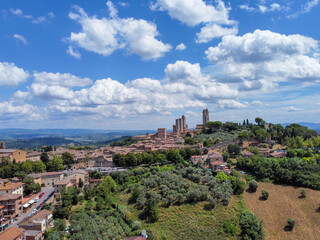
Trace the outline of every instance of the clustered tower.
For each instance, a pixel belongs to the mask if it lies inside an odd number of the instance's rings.
[[[186,119],[184,115],[182,117],[175,120],[175,123],[177,124],[173,125],[173,132],[185,132],[186,129],[188,129],[188,127],[186,123]]]
[[[203,127],[206,127],[206,125],[209,121],[209,112],[207,108],[203,110]]]

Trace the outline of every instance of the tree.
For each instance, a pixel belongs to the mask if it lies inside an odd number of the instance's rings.
[[[218,121],[212,122],[213,121],[209,121],[206,125],[206,127],[212,130],[213,131],[219,130],[222,126],[223,125],[222,122]]]
[[[306,198],[306,192],[303,188],[301,191],[301,198]]]
[[[72,164],[74,163],[74,156],[72,154],[68,152],[64,152],[63,154],[62,152],[62,157],[61,157],[63,161],[63,165],[66,165],[68,169],[70,169]]]
[[[269,192],[266,190],[262,190],[261,195],[262,193],[262,198],[265,200],[267,200],[269,196]]]
[[[26,161],[21,164],[21,170],[29,174],[30,173],[32,172],[33,168],[33,163],[29,160]]]
[[[225,161],[226,162],[229,158],[230,157],[229,153],[225,152],[222,153],[223,161]]]
[[[295,223],[294,219],[290,218],[287,220],[287,227],[291,230],[294,228],[295,224]]]
[[[156,201],[154,199],[150,199],[148,200],[147,201],[146,206],[144,210],[142,215],[147,218],[149,222],[154,222],[158,221],[159,217],[159,212]]]
[[[26,196],[34,192],[37,193],[35,192],[40,192],[41,190],[41,185],[38,183],[34,183],[34,179],[33,178],[29,176],[25,176],[22,181],[25,185],[24,186],[24,196]]]
[[[250,191],[255,192],[256,192],[257,188],[258,188],[258,184],[257,181],[253,180],[251,182],[250,180],[249,187]]]
[[[55,219],[57,218],[64,219],[62,218],[68,219],[70,215],[70,213],[69,209],[60,205],[56,205],[53,212],[53,216]]]
[[[171,162],[177,163],[181,162],[183,159],[180,154],[179,150],[177,149],[172,149],[174,150],[170,150],[167,155],[168,162],[169,161],[173,161]]]
[[[244,212],[243,210],[240,216],[240,220],[241,232],[242,239],[249,240],[261,240],[265,239],[265,233],[263,229],[263,222],[258,220],[256,216],[250,211],[249,210],[245,210]]]
[[[235,156],[240,154],[240,150],[241,150],[239,145],[237,144],[230,144],[227,146],[227,150],[230,155]]]
[[[104,198],[109,194],[116,191],[117,187],[117,185],[115,181],[109,176],[106,176],[100,184],[98,185],[97,190],[97,195],[103,198]]]
[[[78,187],[81,188],[82,188],[84,184],[82,178],[79,178],[79,180]]]
[[[223,127],[223,128],[229,132],[234,131],[239,129],[239,125],[237,123],[231,122],[226,122]]]
[[[54,221],[54,226],[57,230],[62,231],[64,231],[66,227],[66,223],[64,219],[57,219],[55,220]]]
[[[37,161],[33,163],[33,172],[38,173],[40,173],[45,172],[46,168],[46,165],[41,161]]]
[[[45,152],[43,152],[40,157],[40,160],[45,164],[47,164],[48,160],[49,162],[49,157],[47,153]]]
[[[59,156],[55,156],[54,155],[53,160],[48,161],[46,165],[47,169],[47,171],[59,171],[63,170],[63,161],[61,157]]]
[[[259,126],[264,125],[265,122],[262,118],[258,117],[254,119],[256,120],[255,121]]]

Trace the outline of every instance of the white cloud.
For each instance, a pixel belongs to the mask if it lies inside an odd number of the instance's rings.
[[[269,31],[256,30],[252,33],[248,33],[242,36],[227,36],[223,37],[222,42],[215,47],[210,47],[206,52],[207,58],[219,68],[221,72],[219,77],[221,81],[238,82],[242,82],[240,89],[245,90],[275,87],[277,82],[294,81],[298,80],[305,81],[315,81],[320,79],[320,66],[319,59],[311,57],[313,52],[318,49],[318,42],[311,38],[300,35],[283,35]]]
[[[293,106],[290,106],[286,107],[282,107],[282,109],[288,112],[295,112],[303,110],[301,109]]]
[[[228,28],[222,27],[219,25],[211,23],[207,23],[201,30],[200,33],[197,33],[197,37],[196,42],[199,43],[206,43],[210,41],[214,38],[217,38],[229,35],[236,35],[238,32],[238,28],[235,26],[231,27],[233,28]]]
[[[156,59],[161,57],[172,48],[171,46],[156,39],[158,35],[156,25],[141,19],[137,20],[133,18],[110,18],[112,19],[104,18],[90,17],[80,8],[76,8],[77,12],[72,12],[68,15],[71,19],[77,21],[82,27],[82,31],[78,33],[72,32],[69,39],[70,42],[77,45],[82,48],[105,56],[109,56],[115,51],[121,49],[126,49],[129,54],[134,53],[140,56],[145,60]]]
[[[80,52],[74,49],[73,48],[72,46],[68,46],[68,48],[66,52],[68,52],[66,53],[78,59],[81,59],[81,55]]]
[[[49,12],[46,16],[33,17],[32,15],[27,15],[23,13],[21,9],[12,9],[11,7],[10,12],[13,14],[17,16],[23,17],[24,18],[29,19],[33,22],[32,23],[38,24],[43,23],[50,23],[50,19],[53,19],[55,16],[53,12]]]
[[[286,12],[290,10],[290,4],[288,3],[281,5],[280,4],[275,2],[267,5],[265,1],[260,1],[259,4],[258,4],[254,6],[244,5],[240,5],[239,8],[248,12],[255,12],[264,13],[262,14],[269,12]]]
[[[158,0],[153,4],[151,5],[151,9],[154,10],[167,11],[170,17],[178,20],[186,24],[191,27],[196,26],[200,24],[206,24],[197,35],[196,43],[201,43],[208,42],[214,38],[220,37],[226,35],[237,33],[237,25],[235,21],[229,19],[229,11],[230,9],[226,7],[223,1],[218,0],[216,6],[211,5],[206,3],[202,0]],[[225,28],[220,25],[233,25],[233,28]]]
[[[245,11],[251,12],[255,11],[255,8],[254,7],[250,7],[247,5],[240,5],[240,7],[239,5],[240,9],[247,10]]]
[[[130,4],[127,2],[118,2],[119,5],[123,7],[128,7]]]
[[[221,108],[234,109],[245,108],[246,106],[246,104],[241,103],[235,100],[219,100],[218,103],[219,107]]]
[[[20,83],[26,81],[29,76],[29,73],[21,68],[18,68],[14,63],[0,62],[0,86],[16,86]]]
[[[24,36],[23,38],[23,36],[18,34],[14,34],[13,37],[14,38],[20,41],[24,44],[26,45],[27,44],[27,40],[26,40]]]
[[[17,91],[13,96],[16,102],[30,101],[32,97],[38,97],[47,101],[47,105],[45,107],[52,116],[71,117],[90,115],[103,118],[108,117],[120,117],[137,116],[141,114],[148,114],[152,113],[167,114],[174,110],[190,108],[201,108],[209,104],[223,105],[225,107],[234,107],[235,103],[231,101],[222,102],[218,103],[219,100],[235,100],[238,96],[238,91],[230,88],[227,84],[219,83],[209,76],[202,73],[199,63],[194,64],[184,61],[178,61],[165,67],[165,78],[161,80],[146,78],[142,78],[130,81],[124,84],[110,78],[98,80],[92,84],[90,79],[85,79],[79,78],[70,74],[50,73],[43,72],[39,73],[34,73],[34,81],[27,92]],[[71,89],[78,86],[77,90]]]
[[[310,12],[312,9],[313,8],[319,4],[319,0],[312,0],[308,1],[306,3],[302,4],[299,11],[293,14],[287,16],[287,18],[294,18],[299,16],[300,15]]]
[[[107,1],[106,4],[109,9],[111,19],[112,18],[113,18],[117,17],[118,13],[117,9],[116,8],[112,2],[111,1]]]
[[[61,86],[69,88],[78,87],[84,87],[89,85],[92,84],[92,80],[88,78],[80,78],[69,73],[56,73],[40,72],[36,72],[32,75],[34,75],[34,82],[37,83],[45,84],[51,86]]]
[[[20,104],[18,105],[12,102],[4,101],[5,102],[0,102],[0,119],[3,120],[23,119],[34,120],[41,120],[42,118],[38,108],[32,105],[26,104]]]
[[[176,46],[176,50],[183,51],[187,48],[184,43],[180,43],[180,44]]]

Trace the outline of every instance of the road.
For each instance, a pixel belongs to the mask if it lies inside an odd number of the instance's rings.
[[[20,220],[16,221],[9,226],[8,228],[15,227],[27,217],[29,213],[31,213],[33,209],[34,209],[42,203],[44,203],[44,202],[49,195],[54,192],[54,188],[50,187],[43,187],[39,193],[32,199],[35,200],[41,193],[42,192],[44,192],[44,194],[35,205],[31,208],[30,208],[28,212],[22,214],[19,219]]]

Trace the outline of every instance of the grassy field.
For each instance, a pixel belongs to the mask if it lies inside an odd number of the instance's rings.
[[[230,204],[227,207],[218,205],[212,210],[204,210],[205,202],[193,205],[187,204],[171,206],[168,208],[159,207],[160,214],[160,218],[158,222],[154,223],[150,223],[142,222],[142,228],[145,229],[150,230],[158,236],[164,236],[169,240],[205,239],[211,240],[218,239],[238,239],[238,236],[234,236],[224,233],[221,229],[221,224],[227,220],[234,220],[238,225],[238,220],[240,215],[240,211],[245,208],[243,197],[232,197]],[[138,216],[141,211],[136,209],[133,205],[128,205],[129,211],[133,213],[134,218],[138,220]],[[122,193],[119,197],[119,203],[123,204],[127,202],[129,196]]]
[[[267,234],[266,240],[285,240],[287,239],[302,240],[306,239],[311,240],[316,240],[320,239],[320,214],[317,210],[320,199],[320,191],[317,191],[309,189],[305,189],[307,192],[307,198],[299,198],[302,188],[287,186],[277,185],[270,183],[259,183],[259,187],[256,193],[245,192],[244,197],[247,206],[258,218],[263,220],[265,224],[265,230]],[[295,220],[296,224],[292,232],[290,231],[285,231],[288,218],[292,218]],[[265,201],[259,200],[263,188],[269,192],[269,199]]]

